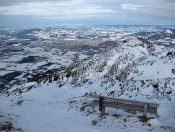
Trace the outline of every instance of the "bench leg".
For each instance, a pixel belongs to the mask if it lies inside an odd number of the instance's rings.
[[[101,111],[101,114],[104,115],[105,115],[105,106],[104,108],[103,103],[104,97],[101,97],[100,95],[99,100],[99,111]]]
[[[147,104],[144,105],[144,109],[143,116],[146,117],[147,117]]]
[[[103,115],[105,115],[105,107],[103,105],[101,113]]]

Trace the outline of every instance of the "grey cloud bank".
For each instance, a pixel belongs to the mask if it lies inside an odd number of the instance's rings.
[[[26,25],[42,25],[77,24],[114,24],[118,25],[123,24],[129,24],[158,25],[175,25],[175,0],[149,0],[145,1],[137,0],[82,0],[24,0],[26,1],[20,0],[0,0],[0,17],[1,21],[0,26]]]

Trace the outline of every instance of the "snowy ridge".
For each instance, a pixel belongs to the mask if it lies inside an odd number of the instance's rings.
[[[120,96],[124,92],[128,93],[128,89],[131,92],[135,90],[135,94],[142,94],[146,96],[154,97],[159,98],[167,98],[166,92],[171,91],[171,95],[174,95],[174,88],[173,83],[175,75],[172,71],[175,65],[174,54],[170,55],[166,55],[172,50],[168,50],[163,46],[153,45],[151,46],[144,43],[135,38],[125,44],[121,45],[110,51],[99,55],[95,55],[93,58],[71,66],[66,69],[65,71],[61,72],[55,72],[54,76],[52,76],[52,79],[56,78],[58,85],[61,87],[68,84],[77,87],[87,87],[95,90],[92,90],[100,94],[106,94],[111,92],[114,87],[116,89],[111,96]],[[160,84],[161,81],[163,85],[160,85],[160,89],[155,89],[153,85]],[[144,91],[149,89],[151,93],[147,95]],[[170,85],[166,90],[163,89],[164,85]],[[43,82],[47,82],[48,77],[43,78]],[[95,89],[95,87],[100,88],[100,90]],[[135,89],[142,89],[142,88],[146,90],[137,90]],[[152,51],[149,49],[155,49]],[[159,94],[155,93],[158,92]]]
[[[172,49],[168,49],[163,46],[161,46],[145,41],[144,42],[137,38],[133,38],[127,43],[123,44],[106,53],[98,54],[92,58],[83,60],[68,67],[64,70],[54,69],[44,73],[35,76],[29,80],[30,82],[34,81],[40,83],[50,83],[56,81],[59,87],[63,87],[67,85],[70,85],[74,87],[82,87],[92,89],[89,91],[110,96],[117,97],[125,95],[130,96],[134,92],[135,96],[141,95],[150,98],[159,98],[157,99],[166,98],[171,101],[171,96],[175,94],[174,83],[175,77],[174,70],[175,60],[174,58],[175,54]],[[26,84],[24,84],[22,89],[25,89]],[[27,86],[28,89],[33,86]],[[145,90],[150,91],[145,93]]]

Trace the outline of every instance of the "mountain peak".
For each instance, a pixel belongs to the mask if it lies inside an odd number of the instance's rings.
[[[168,34],[174,34],[171,30],[167,29],[165,32]]]

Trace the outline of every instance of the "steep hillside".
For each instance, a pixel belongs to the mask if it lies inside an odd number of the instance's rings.
[[[63,87],[65,85],[70,85],[74,87],[84,87],[91,89],[91,92],[94,92],[98,94],[102,94],[110,96],[117,97],[122,95],[131,97],[140,95],[145,96],[148,98],[167,98],[171,101],[171,96],[175,96],[175,83],[175,75],[174,71],[175,65],[175,53],[172,49],[168,49],[163,46],[160,46],[148,41],[144,41],[144,38],[138,38],[132,37],[127,43],[123,43],[112,50],[106,53],[99,54],[89,59],[87,59],[72,65],[62,71],[55,69],[49,72],[37,75],[30,79],[29,80],[30,82],[35,81],[41,83],[47,83],[51,82],[56,81],[59,87]]]

